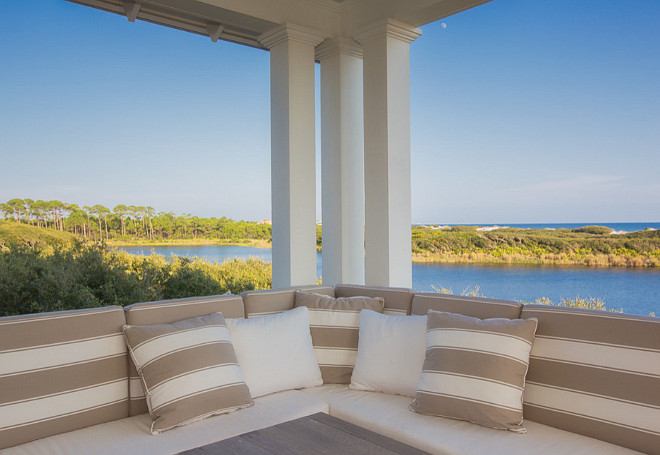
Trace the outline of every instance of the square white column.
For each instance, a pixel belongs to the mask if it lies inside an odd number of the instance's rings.
[[[259,40],[270,49],[271,119],[271,164],[273,288],[312,284],[316,283],[316,233],[315,102],[314,96],[315,62],[314,48],[325,38],[315,31],[293,24],[285,24],[262,35]]]
[[[316,56],[321,65],[321,129],[322,159],[323,283],[329,285],[342,283],[363,284],[365,275],[364,262],[364,146],[362,49],[354,41],[344,38],[325,40],[316,50]]]
[[[365,214],[366,284],[371,285],[412,287],[411,232],[410,100],[410,65],[409,44],[421,35],[421,30],[390,19],[363,28],[354,38],[363,46],[364,60],[365,183]]]

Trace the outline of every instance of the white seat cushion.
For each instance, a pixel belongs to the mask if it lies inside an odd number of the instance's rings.
[[[34,441],[2,451],[2,455],[74,455],[78,454],[111,455],[135,454],[146,455],[154,454],[163,455],[172,454],[291,420],[320,412],[328,412],[328,404],[312,395],[293,390],[273,394],[256,399],[254,406],[230,414],[220,415],[154,436],[150,434],[151,417],[147,414],[122,419]]]
[[[625,448],[530,421],[525,420],[526,434],[517,434],[512,432],[487,428],[472,423],[445,418],[422,415],[410,411],[408,407],[412,400],[408,397],[381,393],[350,390],[345,385],[326,385],[307,389],[302,392],[328,402],[331,415],[393,438],[434,454],[452,455],[465,454],[491,454],[504,453],[508,455],[531,454],[614,455],[639,453]]]

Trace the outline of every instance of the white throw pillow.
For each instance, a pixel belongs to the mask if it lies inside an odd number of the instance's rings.
[[[381,314],[370,310],[362,310],[360,314],[359,331],[359,340],[357,357],[349,388],[353,389],[388,393],[414,397],[418,386],[425,357],[427,316],[394,316]]]
[[[323,383],[311,338],[309,323],[309,315],[307,307],[300,307],[283,313],[251,319],[227,319],[226,321],[239,365],[251,394],[252,398],[286,390],[317,386]]]

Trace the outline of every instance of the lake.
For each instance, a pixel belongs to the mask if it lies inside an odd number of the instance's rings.
[[[623,308],[624,312],[631,314],[646,315],[653,312],[660,317],[660,270],[635,268],[601,268],[550,266],[527,266],[413,263],[413,288],[422,291],[433,292],[433,287],[450,289],[456,294],[460,294],[464,289],[479,286],[479,293],[489,297],[530,302],[541,297],[547,297],[557,304],[561,298],[592,297],[603,299],[608,308]],[[205,245],[196,246],[119,247],[130,254],[142,255],[159,254],[168,257],[172,255],[191,257],[196,256],[210,262],[221,262],[234,258],[245,259],[255,257],[268,261],[272,260],[271,249],[236,246]],[[322,254],[317,252],[317,275],[322,276]]]

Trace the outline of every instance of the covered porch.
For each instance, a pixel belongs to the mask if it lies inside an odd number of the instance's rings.
[[[270,51],[272,240],[273,244],[273,288],[312,284],[316,281],[316,218],[323,216],[323,283],[329,285],[344,283],[412,287],[411,246],[410,63],[409,47],[422,33],[419,27],[491,0],[338,0],[260,0],[242,1],[204,0],[156,0],[143,2],[108,0],[69,0],[88,6],[126,16],[129,21],[142,20],[206,36],[215,42],[221,40]],[[315,62],[321,64],[321,144],[322,214],[316,214],[315,95]]]

